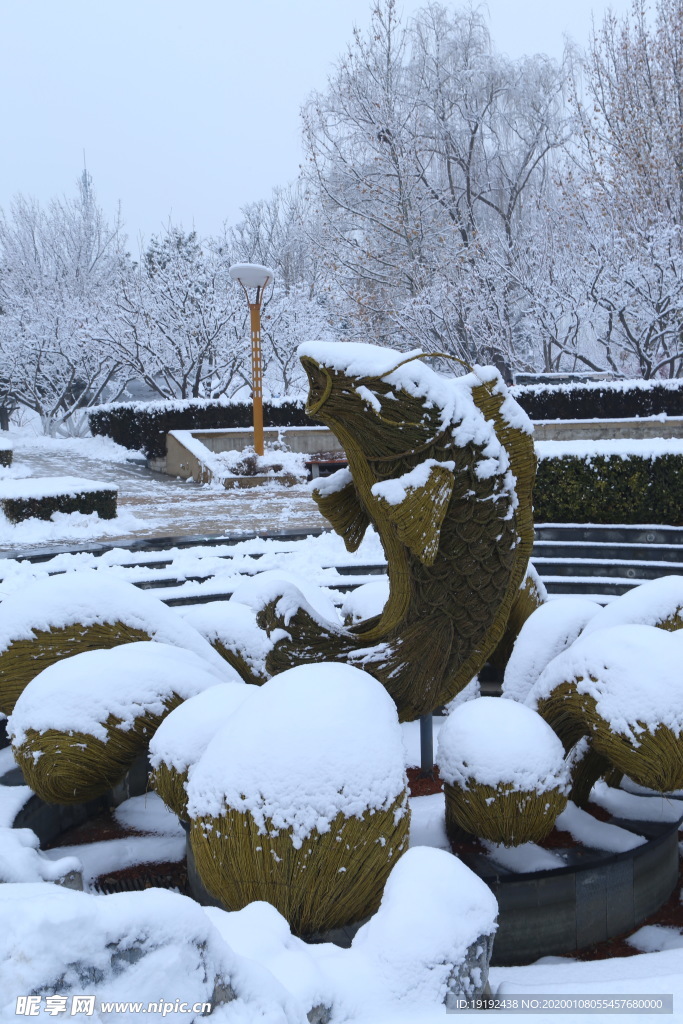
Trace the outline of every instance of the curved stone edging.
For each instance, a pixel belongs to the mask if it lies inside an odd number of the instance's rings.
[[[633,930],[666,902],[677,884],[679,870],[679,822],[663,824],[638,821],[638,832],[650,835],[646,843],[623,853],[586,855],[583,862],[556,869],[519,875],[490,873],[472,866],[493,891],[499,903],[499,927],[494,944],[492,965],[501,966],[531,962],[545,955],[561,955],[573,952]]]

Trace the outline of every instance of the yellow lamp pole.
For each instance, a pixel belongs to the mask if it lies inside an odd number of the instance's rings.
[[[235,264],[228,269],[232,279],[238,281],[244,290],[250,313],[252,383],[253,425],[254,449],[256,454],[262,456],[264,452],[263,421],[263,367],[261,343],[261,324],[260,319],[261,305],[266,287],[274,281],[274,272],[269,268],[261,265],[249,264]],[[250,289],[255,289],[255,298],[252,302],[249,293]]]

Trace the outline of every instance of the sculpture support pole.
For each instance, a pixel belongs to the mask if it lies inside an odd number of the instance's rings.
[[[421,770],[422,774],[431,776],[434,762],[433,743],[433,716],[431,712],[420,717],[420,740],[421,762]]]
[[[254,449],[257,455],[263,456],[264,452],[262,387],[263,372],[260,329],[260,301],[250,304],[251,336],[252,382],[253,420]]]

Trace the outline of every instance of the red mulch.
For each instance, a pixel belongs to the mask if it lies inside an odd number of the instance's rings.
[[[110,811],[105,811],[81,824],[73,827],[60,834],[52,843],[48,844],[46,848],[55,848],[72,845],[81,845],[99,841],[124,838],[141,834],[119,824],[113,816]]]
[[[432,795],[443,790],[443,782],[439,775],[438,768],[435,764],[432,769],[431,773],[423,773],[419,767],[409,767],[407,771],[410,795],[411,797]]]

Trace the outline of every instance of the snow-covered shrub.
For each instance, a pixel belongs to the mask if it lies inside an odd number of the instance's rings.
[[[389,596],[389,580],[378,580],[359,586],[347,594],[341,607],[341,615],[346,625],[350,626],[371,618],[381,615]]]
[[[181,819],[187,819],[187,798],[185,790],[189,768],[200,758],[211,739],[248,695],[250,687],[218,684],[207,689],[185,701],[171,712],[160,724],[149,744],[149,757],[153,772],[152,780],[154,787],[169,808],[173,810]]]
[[[500,675],[504,672],[508,663],[513,647],[524,624],[531,615],[548,600],[547,590],[535,567],[529,561],[526,573],[512,606],[503,635],[497,646],[489,657],[489,662]]]
[[[600,610],[599,614],[590,620],[583,629],[582,636],[586,636],[596,631],[618,625],[636,624],[656,626],[671,631],[683,628],[683,576],[669,575],[643,583],[631,589]]]
[[[439,734],[437,761],[445,790],[447,831],[455,837],[460,829],[497,843],[513,846],[543,839],[552,829],[556,818],[566,805],[570,777],[562,743],[544,720],[530,708],[512,701],[489,697],[483,697],[458,705],[448,717]]]
[[[284,635],[284,631],[275,629],[269,633],[258,625],[255,610],[247,605],[235,600],[234,595],[229,601],[213,601],[205,604],[188,606],[179,611],[183,618],[202,635],[223,658],[230,663],[246,682],[261,684],[269,678],[266,666],[266,658],[276,642]]]
[[[13,457],[13,449],[6,440],[0,440],[0,467],[8,467],[12,465]]]
[[[10,714],[26,684],[46,667],[62,659],[87,650],[113,647],[127,643],[152,639],[193,651],[219,670],[226,667],[219,655],[201,635],[156,597],[108,574],[101,574],[93,570],[83,570],[53,576],[39,580],[14,593],[0,604],[0,711]]]
[[[251,428],[253,419],[253,408],[251,402],[216,398],[150,402],[112,403],[89,411],[91,433],[108,436],[123,446],[136,451],[142,449],[149,458],[163,458],[166,453],[166,435],[169,430],[189,430],[223,428]],[[263,403],[264,427],[297,426],[311,426],[311,421],[305,412],[303,399],[274,399]]]
[[[49,520],[54,513],[69,513],[78,512],[84,514],[96,513],[102,519],[116,518],[118,489],[115,485],[73,477],[59,477],[29,478],[2,482],[0,486],[0,507],[10,523],[17,523],[32,518]]]
[[[86,801],[104,793],[121,780],[138,756],[145,752],[147,744],[164,717],[184,700],[231,678],[232,670],[224,662],[217,668],[196,653],[153,641],[142,641],[110,649],[86,651],[47,667],[27,685],[17,702],[7,726],[15,757],[29,786],[46,802],[64,804]]]
[[[511,388],[512,395],[533,420],[614,418],[619,419],[665,414],[683,416],[683,380],[644,380],[636,379],[619,381],[573,382],[561,384],[544,383],[528,385],[518,385]]]
[[[35,883],[0,885],[0,1019],[14,1021],[18,995],[67,996],[93,994],[97,1008],[92,1020],[133,1019],[125,1014],[100,1013],[101,1001],[131,1001],[157,1005],[158,1011],[146,1011],[143,1020],[158,1024],[179,1004],[213,1004],[212,1020],[261,1021],[276,1024],[301,1024],[301,1017],[288,994],[269,972],[252,961],[236,955],[216,931],[201,907],[185,896],[160,889],[100,896]],[[189,1021],[204,1019],[200,1008],[195,1014],[172,1013]],[[223,1017],[222,1003],[228,1003],[236,1014]],[[81,1019],[90,1019],[86,1010]]]
[[[584,598],[571,596],[559,598],[538,607],[523,624],[516,640],[505,671],[502,696],[524,703],[529,692],[546,666],[559,654],[574,642],[589,621],[601,611],[601,605]]]
[[[656,523],[678,525],[683,522],[683,444],[680,438],[643,440],[572,442],[538,442],[536,448],[539,459],[534,494],[534,516],[536,522],[566,522],[608,524]]]
[[[206,751],[190,771],[187,786],[192,848],[202,883],[229,910],[238,910],[254,900],[267,900],[279,909],[296,933],[309,934],[358,921],[376,910],[390,868],[407,845],[409,820],[402,736],[395,707],[382,685],[356,668],[332,663],[295,667],[255,689],[208,744]]]
[[[650,625],[616,625],[584,634],[545,668],[528,697],[528,704],[533,705],[560,736],[566,749],[587,736],[595,751],[612,765],[642,786],[663,792],[683,787],[683,686],[681,682],[681,665],[683,661],[683,631],[669,632]]]

